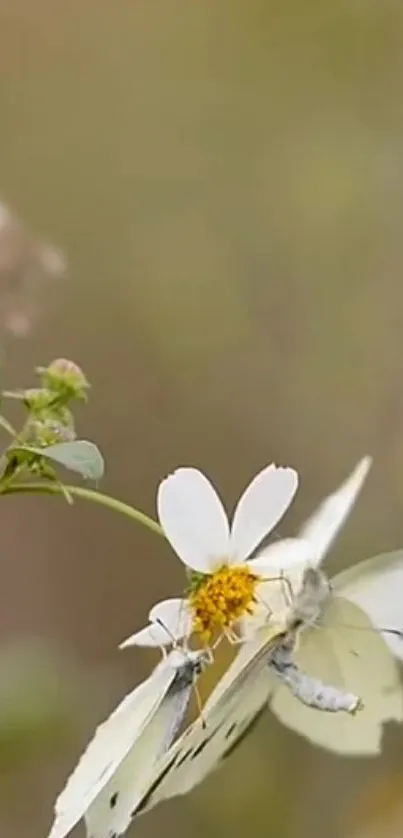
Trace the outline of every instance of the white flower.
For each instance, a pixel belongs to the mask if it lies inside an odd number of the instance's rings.
[[[194,630],[209,641],[216,631],[229,630],[244,614],[251,613],[259,597],[259,584],[267,580],[265,561],[249,558],[286,512],[297,490],[298,476],[294,469],[277,467],[272,464],[256,475],[241,497],[236,507],[231,526],[219,496],[209,481],[200,471],[193,468],[180,468],[163,480],[158,489],[157,500],[158,516],[166,537],[181,560],[195,574],[187,598],[166,600],[157,604],[150,613],[150,625],[128,638],[121,646],[136,645],[160,646],[171,643],[173,638],[186,637]],[[305,542],[290,549],[285,545],[279,550],[277,573],[284,566],[289,569],[307,559]],[[270,555],[270,571],[273,572],[273,557]]]

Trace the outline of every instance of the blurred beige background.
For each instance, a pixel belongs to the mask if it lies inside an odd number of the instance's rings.
[[[108,463],[102,488],[153,513],[157,480],[179,464],[197,465],[217,483],[230,508],[252,475],[271,460],[299,468],[302,488],[282,531],[288,534],[367,452],[375,456],[375,466],[356,511],[331,556],[334,569],[403,543],[403,6],[395,0],[340,0],[336,3],[256,0],[116,0],[0,0],[0,195],[31,225],[68,254],[69,278],[41,295],[42,314],[25,339],[3,335],[3,379],[8,387],[30,385],[33,366],[63,354],[82,364],[93,385],[89,407],[78,412],[79,432],[99,442]],[[116,643],[143,623],[154,599],[179,592],[183,568],[162,541],[112,513],[80,504],[72,510],[59,499],[3,498],[0,687],[0,831],[21,838],[44,836],[51,823],[53,800],[96,724],[149,668],[155,658],[146,652],[118,653]],[[345,761],[325,754],[285,730],[268,715],[224,769],[192,794],[137,820],[130,833],[149,838],[162,830],[170,836],[274,835],[289,838],[395,838],[402,832],[403,733],[388,729],[381,759]]]

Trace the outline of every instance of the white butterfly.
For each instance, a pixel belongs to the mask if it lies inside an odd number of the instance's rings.
[[[374,624],[380,628],[400,626],[403,616],[403,602],[399,589],[403,575],[403,551],[399,552],[366,561],[332,579],[332,593],[325,577],[306,574],[306,562],[299,572],[300,583],[306,581],[291,608],[286,609],[286,622],[257,628],[255,637],[244,644],[211,695],[203,711],[203,720],[197,720],[158,762],[148,790],[135,813],[145,812],[165,799],[190,791],[227,758],[262,714],[269,700],[272,709],[286,724],[322,746],[344,754],[373,754],[379,751],[383,722],[388,719],[403,720],[403,698],[397,668],[382,634],[375,630],[360,605],[373,616]],[[364,707],[353,718],[346,713],[330,714],[306,707],[281,684],[268,664],[272,650],[278,648],[286,632],[287,623],[290,631],[298,631],[300,641],[294,659],[311,677],[318,677],[326,684],[340,684],[340,688],[355,691],[363,700]],[[365,458],[338,490],[327,499],[302,529],[300,538],[279,543],[279,549],[292,557],[312,556],[312,565],[319,565],[351,509],[370,467],[371,459]],[[398,637],[385,634],[392,648],[400,642]],[[317,618],[319,613],[322,625],[309,627],[304,624]],[[302,630],[291,624],[297,620],[304,625]],[[319,582],[319,591],[308,583]],[[277,544],[267,549],[274,555]],[[398,647],[402,657],[403,645]],[[294,542],[295,552],[290,551]]]
[[[267,663],[270,652],[283,638],[282,628],[278,625],[258,630],[255,640],[251,641],[242,648],[242,661],[238,655],[212,692],[202,711],[202,715],[194,722],[159,760],[143,798],[133,810],[133,816],[149,810],[162,801],[174,796],[185,794],[202,781],[211,771],[220,765],[253,727],[266,707],[271,683],[271,678]]]
[[[403,552],[399,551],[362,562],[352,568],[333,577],[329,583],[321,568],[321,562],[350,509],[370,467],[370,459],[365,457],[338,491],[325,500],[301,530],[300,541],[309,546],[310,562],[303,567],[298,586],[299,592],[291,608],[289,623],[300,627],[294,662],[311,676],[356,693],[362,698],[363,708],[356,718],[340,713],[336,717],[320,714],[302,704],[286,687],[273,682],[269,706],[281,721],[314,743],[341,754],[377,754],[380,749],[383,723],[389,720],[401,722],[403,718],[403,694],[398,669],[391,652],[403,659],[403,634],[399,638],[399,631],[403,626]],[[268,555],[274,548],[270,546],[263,557],[266,564]],[[291,585],[295,590],[295,582],[290,574]]]
[[[132,810],[148,786],[150,775],[158,759],[171,744],[183,719],[195,680],[206,663],[211,661],[211,653],[204,651],[187,651],[176,648],[163,658],[148,678],[127,695],[105,722],[100,725],[55,805],[55,818],[49,838],[64,838],[81,818],[85,816],[87,835],[91,838],[113,838],[124,833],[130,823]]]
[[[213,770],[220,766],[253,728],[266,708],[272,684],[272,676],[267,664],[271,655],[280,650],[286,635],[279,625],[258,629],[255,639],[244,646],[220,681],[203,708],[202,716],[196,720],[158,761],[148,789],[132,816],[144,813],[161,802],[175,796],[187,793],[197,785]],[[313,699],[316,707],[328,710],[354,712],[358,703],[357,697],[320,685],[298,672],[298,687],[303,679],[302,700]],[[319,686],[325,690],[318,693]]]
[[[350,598],[350,587],[347,578],[342,574],[332,579],[332,587],[327,602],[321,605],[318,623],[304,625],[299,629],[297,646],[293,656],[294,662],[311,676],[358,694],[362,702],[362,708],[357,716],[352,717],[341,713],[331,719],[325,714],[320,714],[305,706],[292,695],[288,689],[273,678],[270,700],[270,708],[282,722],[314,743],[338,753],[346,755],[370,755],[379,753],[384,722],[391,720],[399,722],[403,721],[403,694],[398,669],[385,638],[370,620],[371,609],[367,608],[367,613]],[[364,579],[363,592],[365,597],[365,579],[367,562],[363,562],[353,570]],[[403,581],[403,562],[400,554],[398,574]],[[376,591],[376,580],[371,580]],[[384,607],[387,612],[387,600]]]

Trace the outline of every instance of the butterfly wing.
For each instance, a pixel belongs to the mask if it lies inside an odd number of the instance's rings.
[[[267,617],[267,607],[273,613],[279,615],[286,606],[291,594],[295,595],[300,590],[307,565],[315,568],[320,566],[348,516],[363,485],[372,463],[371,457],[364,457],[338,489],[325,499],[301,528],[297,538],[275,542],[260,552],[253,564],[259,570],[259,561],[265,572],[272,562],[273,576],[278,575],[279,568],[283,568],[283,574],[288,581],[288,592],[283,583],[271,580],[259,585],[259,598],[264,604],[256,607],[252,616],[244,617],[241,624],[243,635],[252,632]]]
[[[98,727],[95,734],[55,804],[55,818],[49,838],[64,838],[83,816],[100,792],[108,783],[116,770],[145,729],[149,720],[157,710],[175,675],[174,671],[164,660],[146,680],[125,697],[107,720]]]
[[[396,657],[403,661],[403,549],[383,554],[362,562],[337,575],[331,582],[335,592],[348,599],[366,611],[375,627],[379,629],[391,629],[397,632],[402,631],[402,636],[388,632],[383,633],[384,639]]]
[[[350,475],[335,492],[328,496],[319,506],[314,513],[305,523],[298,534],[299,538],[311,544],[312,548],[310,563],[314,566],[318,566],[330,548],[349,514],[351,509],[355,502],[373,462],[370,457],[364,457],[357,465]]]
[[[403,717],[403,697],[397,667],[382,636],[373,630],[369,619],[364,612],[352,603],[339,597],[333,597],[323,616],[323,625],[319,627],[307,627],[301,632],[299,645],[295,653],[295,661],[302,670],[324,682],[360,696],[364,707],[354,715],[341,712],[334,715],[304,706],[284,685],[275,689],[270,701],[270,708],[284,724],[319,746],[344,755],[375,755],[380,751],[383,721],[392,720],[401,721]]]
[[[123,834],[131,823],[132,815],[144,793],[156,762],[171,744],[181,724],[189,701],[193,679],[191,679],[185,684],[172,682],[160,703],[158,708],[113,775],[97,796],[85,815],[87,834],[93,838],[109,838]]]
[[[268,628],[261,631],[258,639],[244,644],[206,703],[202,716],[191,725],[158,763],[152,782],[136,813],[147,811],[162,801],[188,792],[201,782],[208,774],[222,763],[242,740],[265,709],[275,679],[266,664],[271,646],[279,635],[278,629]]]

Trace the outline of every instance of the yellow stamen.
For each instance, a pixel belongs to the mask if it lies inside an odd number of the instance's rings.
[[[208,643],[217,630],[222,631],[229,628],[242,617],[252,612],[253,605],[256,601],[255,593],[260,577],[250,572],[247,565],[237,566],[229,566],[225,565],[204,579],[194,590],[190,591],[188,599],[194,615],[193,629]]]

